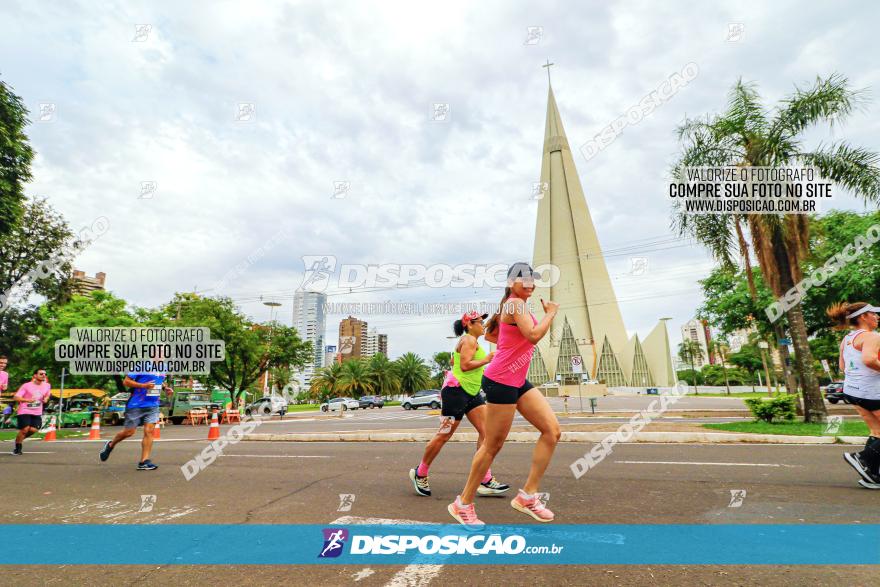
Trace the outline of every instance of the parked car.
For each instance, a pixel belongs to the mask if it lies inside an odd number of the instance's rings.
[[[357,410],[360,406],[359,402],[351,398],[345,398],[340,397],[331,399],[321,405],[321,411],[325,412],[334,411]]]
[[[122,424],[124,420],[124,416],[126,408],[126,404],[130,394],[122,392],[110,398],[110,404],[101,409],[101,419],[102,423],[113,426]]]
[[[414,410],[426,406],[432,409],[438,409],[441,407],[440,390],[423,390],[415,393],[411,396],[405,397],[401,404],[404,410]]]
[[[374,408],[382,408],[384,405],[384,400],[379,396],[369,395],[360,397],[359,402],[359,406],[361,409]]]
[[[257,415],[269,416],[273,414],[283,415],[287,413],[288,407],[288,403],[284,398],[277,396],[270,396],[257,399],[256,401],[245,407],[245,412],[246,416]]]
[[[160,409],[165,418],[176,425],[182,423],[191,409],[202,408],[207,410],[209,414],[215,409],[219,410],[221,407],[219,403],[211,402],[206,394],[202,393],[196,393],[187,391],[176,391],[170,396],[163,394],[160,404]]]
[[[826,400],[833,404],[837,404],[840,400],[845,403],[849,403],[843,396],[843,382],[833,382],[825,387],[824,394]]]

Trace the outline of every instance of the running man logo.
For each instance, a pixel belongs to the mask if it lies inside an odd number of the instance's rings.
[[[336,257],[325,255],[321,256],[307,255],[302,257],[304,265],[305,271],[303,282],[299,289],[304,290],[322,292],[326,289],[329,283],[331,274],[335,271],[336,265]]]
[[[747,494],[746,490],[732,489],[734,490],[730,490],[731,497],[730,502],[728,506],[730,508],[736,508],[741,507]]]
[[[337,511],[342,512],[346,512],[351,510],[355,499],[355,494],[339,494],[340,504]]]
[[[322,551],[319,553],[318,558],[334,558],[340,556],[344,549],[344,545],[349,536],[348,530],[344,529],[336,529],[330,528],[322,530],[324,538]]]
[[[138,513],[144,513],[151,512],[157,500],[157,495],[141,495],[141,504]]]
[[[843,416],[839,415],[834,415],[828,417],[824,432],[824,434],[837,434],[843,422]]]

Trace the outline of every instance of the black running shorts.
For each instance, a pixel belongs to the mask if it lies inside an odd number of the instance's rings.
[[[523,385],[518,388],[496,382],[488,378],[484,375],[482,378],[482,388],[486,395],[486,399],[488,403],[497,404],[516,404],[521,396],[534,387],[528,380],[525,380]]]
[[[16,415],[17,427],[19,430],[23,430],[24,428],[31,427],[38,429],[42,428],[42,417],[38,415],[22,414]]]
[[[452,417],[458,421],[462,420],[463,416],[473,409],[485,404],[483,394],[479,393],[473,396],[468,393],[461,387],[452,387],[446,386],[441,391],[441,400],[442,404],[441,411],[442,416],[447,417]]]
[[[869,411],[875,411],[880,410],[880,399],[870,399],[853,396],[847,394],[843,394],[843,397],[848,403],[859,406]]]

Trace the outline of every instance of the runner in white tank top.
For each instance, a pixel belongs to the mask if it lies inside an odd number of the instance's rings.
[[[836,329],[850,329],[849,333],[844,336],[840,347],[839,368],[845,375],[843,394],[845,401],[853,405],[868,427],[871,433],[862,452],[844,453],[844,458],[860,475],[859,484],[870,489],[880,489],[880,334],[875,332],[880,322],[880,308],[863,302],[835,304],[825,312],[835,322]]]

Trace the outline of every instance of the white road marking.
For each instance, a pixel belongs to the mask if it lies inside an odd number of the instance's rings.
[[[244,454],[222,454],[221,457],[238,457],[261,458],[332,458],[331,456],[321,455],[266,455]]]
[[[410,564],[394,575],[385,587],[425,587],[442,572],[443,565],[433,564]],[[411,520],[376,518],[365,518],[354,516],[343,516],[335,520],[330,524],[351,525],[359,524],[364,525],[439,525],[436,523],[423,522]]]
[[[617,464],[654,464],[677,465],[719,466],[741,466],[764,467],[787,467],[794,468],[803,466],[799,465],[779,464],[761,463],[741,463],[719,462],[686,462],[664,461],[644,461],[618,460],[620,461],[612,461]]]
[[[29,450],[25,452],[23,452],[23,455],[34,454],[54,454],[54,451],[33,451]],[[8,456],[12,456],[11,454]]]

